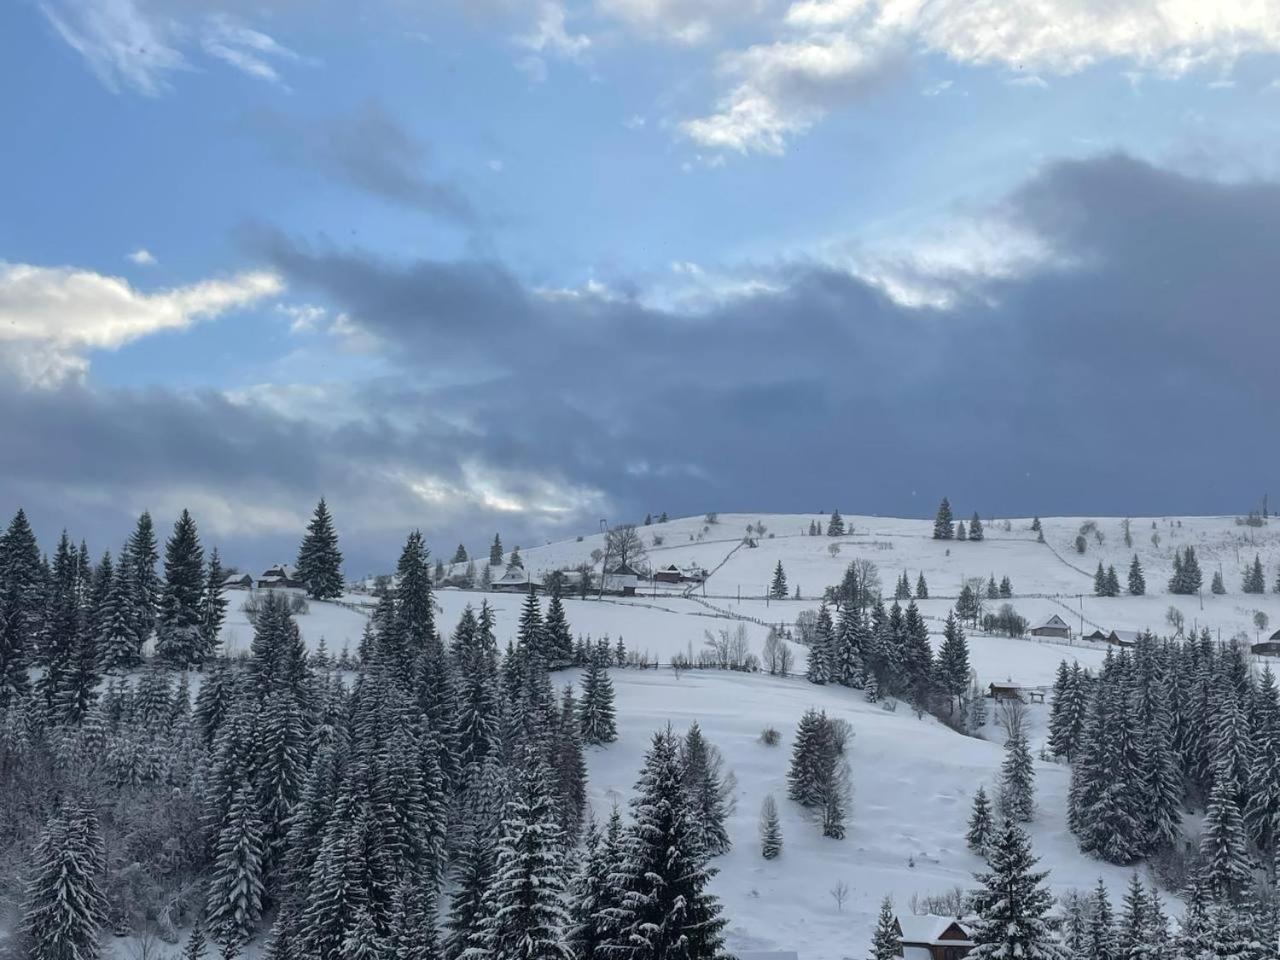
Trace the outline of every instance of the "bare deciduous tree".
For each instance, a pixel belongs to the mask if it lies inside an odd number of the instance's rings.
[[[611,567],[625,565],[638,570],[647,557],[646,547],[634,524],[621,524],[610,529],[606,535],[605,555]]]
[[[846,882],[840,881],[828,891],[835,901],[839,912],[843,912],[843,907],[849,896],[849,888]]]

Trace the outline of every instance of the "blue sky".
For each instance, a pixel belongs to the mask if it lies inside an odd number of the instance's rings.
[[[0,399],[10,411],[0,505],[27,505],[47,539],[62,524],[108,548],[144,506],[167,518],[188,502],[207,533],[249,562],[285,548],[321,491],[344,521],[358,569],[376,569],[407,528],[420,525],[440,550],[503,536],[528,541],[661,510],[764,509],[927,514],[941,494],[988,513],[1219,512],[1244,509],[1264,491],[1276,458],[1254,439],[1277,397],[1253,358],[1274,348],[1273,277],[1280,72],[1280,2],[1046,0],[1033,8],[1010,0],[371,0],[358,9],[325,0],[21,0],[0,6],[0,177]]]

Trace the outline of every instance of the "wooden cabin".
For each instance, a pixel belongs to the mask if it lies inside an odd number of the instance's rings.
[[[901,941],[903,960],[963,960],[974,946],[971,936],[959,920],[951,917],[906,915],[897,917],[896,922]]]
[[[1032,636],[1071,640],[1072,632],[1067,622],[1059,614],[1053,614],[1045,621],[1029,631]]]

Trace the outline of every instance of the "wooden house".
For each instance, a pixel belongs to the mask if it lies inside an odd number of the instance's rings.
[[[664,567],[655,570],[653,574],[653,580],[662,583],[670,583],[675,584],[684,581],[684,575],[682,571],[676,564],[672,563]]]
[[[297,577],[293,567],[287,564],[280,563],[268,568],[258,577],[257,586],[264,589],[302,589],[305,585]]]
[[[971,936],[959,920],[951,917],[906,915],[897,917],[896,921],[901,940],[903,960],[963,960],[974,946]]]
[[[1057,638],[1070,640],[1072,635],[1071,629],[1067,622],[1059,615],[1055,613],[1042,623],[1029,631],[1032,636]]]
[[[250,590],[253,586],[253,579],[248,573],[236,573],[227,576],[223,581],[221,587],[222,590]]]
[[[635,596],[640,574],[628,564],[620,564],[603,574],[603,588],[605,592],[618,594],[626,596]]]
[[[1256,655],[1265,655],[1269,656],[1280,655],[1280,630],[1276,630],[1267,640],[1251,645],[1251,652]]]

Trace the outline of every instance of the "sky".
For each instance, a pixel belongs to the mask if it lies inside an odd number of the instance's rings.
[[[530,544],[653,515],[752,510],[930,516],[943,494],[962,512],[1001,516],[1233,513],[1255,506],[1280,467],[1273,434],[1280,332],[1280,0],[437,0],[13,0],[0,7],[0,512],[26,508],[46,546],[64,526],[96,551],[115,548],[144,508],[166,528],[185,506],[230,562],[251,567],[290,557],[317,497],[328,498],[354,575],[388,569],[408,529],[421,528],[437,554],[503,541]]]

